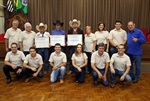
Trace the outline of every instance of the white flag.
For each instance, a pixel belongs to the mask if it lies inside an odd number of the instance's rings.
[[[13,12],[14,8],[13,9],[13,4],[12,0],[8,0],[7,3],[7,9],[9,12]]]

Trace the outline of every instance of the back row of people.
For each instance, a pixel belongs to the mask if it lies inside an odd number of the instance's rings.
[[[122,25],[121,21],[116,21],[115,24],[115,29],[114,29],[108,33],[109,32],[104,30],[105,26],[105,24],[103,23],[99,23],[98,26],[98,31],[95,32],[95,34],[92,33],[91,28],[90,26],[87,26],[86,29],[87,34],[85,35],[84,36],[83,32],[84,31],[79,28],[80,24],[80,21],[75,19],[74,20],[69,22],[71,28],[68,32],[68,34],[82,34],[82,39],[84,47],[84,52],[85,50],[87,57],[88,55],[88,72],[92,73],[91,62],[91,56],[94,51],[95,51],[95,47],[98,46],[99,43],[103,42],[105,45],[105,51],[110,53],[110,57],[115,53],[117,53],[118,49],[118,45],[122,44],[125,45],[127,40],[127,47],[128,45],[127,52],[127,53],[130,57],[131,63],[133,63],[134,60],[136,64],[136,71],[137,71],[134,76],[132,64],[130,72],[130,74],[135,83],[136,82],[138,81],[140,74],[140,68],[142,51],[141,44],[142,44],[146,41],[145,40],[144,36],[141,30],[135,28],[135,25],[133,21],[128,22],[128,27],[129,31],[127,35],[123,29],[121,29],[121,25]],[[10,43],[14,42],[18,43],[19,41],[20,50],[24,52],[25,55],[29,54],[29,48],[32,46],[34,46],[34,38],[39,35],[43,35],[47,36],[51,35],[45,30],[47,29],[46,25],[42,24],[38,24],[40,25],[36,27],[39,31],[36,35],[31,29],[32,27],[30,23],[26,23],[25,26],[25,31],[21,32],[22,31],[17,28],[18,24],[18,21],[14,19],[12,28],[8,29],[5,36],[6,40],[6,51],[8,51],[8,44],[10,49]],[[49,67],[49,64],[48,59],[49,49],[44,48],[42,49],[37,49],[37,51],[43,58],[44,56],[44,66],[43,68],[45,72],[47,72]],[[58,20],[53,24],[56,26],[56,29],[52,31],[52,35],[54,33],[58,35],[58,33],[61,34],[65,34],[65,33],[61,28],[63,25],[63,23]],[[75,46],[69,46],[70,56],[70,67],[69,65],[70,71],[68,74],[69,74],[73,71],[74,73],[74,67],[73,67],[71,58],[73,54],[75,51]],[[9,41],[9,45],[8,43]],[[109,44],[110,42],[110,46]],[[138,52],[137,50],[138,48]]]

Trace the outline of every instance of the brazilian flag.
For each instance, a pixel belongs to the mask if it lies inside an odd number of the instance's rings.
[[[14,4],[15,10],[16,11],[20,9],[22,9],[25,14],[27,14],[28,13],[27,0],[14,0]]]

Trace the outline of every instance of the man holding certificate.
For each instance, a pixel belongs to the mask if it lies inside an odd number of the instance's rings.
[[[43,59],[44,63],[43,70],[45,75],[46,73],[47,75],[47,73],[49,70],[49,60],[48,62],[49,56],[49,44],[50,46],[49,39],[50,35],[49,32],[46,32],[47,28],[47,25],[42,23],[40,23],[40,24],[36,26],[36,28],[39,32],[36,34],[35,43],[37,49],[37,53],[41,55]]]
[[[61,51],[64,52],[65,52],[65,46],[66,40],[65,42],[66,37],[65,39],[66,35],[66,32],[60,28],[65,24],[59,20],[55,20],[57,21],[53,22],[53,24],[55,27],[54,31],[53,29],[51,33],[52,34],[51,39],[51,45],[53,45],[53,47],[56,43],[60,43],[61,45]],[[53,48],[54,50],[54,47]]]
[[[82,31],[79,27],[80,25],[80,21],[76,19],[73,19],[73,20],[69,22],[69,24],[71,28],[71,29],[68,30],[68,36],[71,35],[82,35],[82,39],[81,37],[82,43],[79,43],[81,44],[85,43],[84,42],[84,36],[83,29]],[[70,66],[69,67],[70,71],[67,73],[70,74],[74,71],[74,67],[73,69],[71,58],[74,52],[75,52],[75,48],[77,44],[79,44],[78,42],[76,45],[70,45],[69,40],[67,44],[69,45],[70,57]],[[79,42],[79,40],[75,40],[74,38],[75,41],[74,42],[78,41]],[[81,36],[77,36],[75,37],[80,37]],[[77,38],[79,39],[81,38]]]

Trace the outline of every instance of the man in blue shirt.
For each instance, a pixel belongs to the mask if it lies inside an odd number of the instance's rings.
[[[135,27],[135,23],[133,21],[129,21],[128,23],[128,27],[129,31],[127,37],[127,53],[129,56],[132,64],[130,68],[130,76],[132,77],[133,83],[137,83],[140,76],[141,69],[141,65],[142,51],[142,44],[146,42],[146,38],[144,36],[143,32],[140,30],[136,28]],[[135,62],[136,70],[134,74],[133,64],[133,60]]]
[[[53,22],[53,24],[55,27],[54,31],[53,29],[51,33],[53,35],[66,35],[66,32],[60,28],[62,27],[64,23],[59,20],[55,20],[57,21]],[[63,46],[62,48],[61,46],[61,51],[64,52],[65,52],[65,46]],[[54,48],[54,47],[53,46],[53,48]]]

